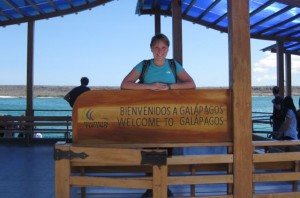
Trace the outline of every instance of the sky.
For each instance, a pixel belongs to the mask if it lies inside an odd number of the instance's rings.
[[[87,76],[90,80],[90,86],[119,86],[123,79],[137,63],[145,59],[149,59],[153,57],[149,46],[151,38],[154,34],[154,16],[135,14],[137,1],[131,1],[119,0],[85,11],[35,22],[34,59],[34,85],[75,86],[79,85],[81,76]],[[225,87],[229,85],[228,48],[228,35],[212,29],[183,20],[182,24],[183,32],[183,67],[193,78],[197,87]],[[1,72],[0,85],[26,85],[27,23],[0,27],[0,62]],[[276,85],[276,54],[262,51],[260,50],[276,43],[272,41],[251,39],[251,76],[252,86],[271,86]],[[167,58],[172,58],[172,17],[161,16],[161,32],[167,35],[171,42]],[[292,56],[292,86],[300,86],[300,56]]]

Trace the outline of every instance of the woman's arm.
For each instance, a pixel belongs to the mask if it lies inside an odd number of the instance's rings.
[[[195,89],[196,87],[196,86],[193,79],[192,78],[185,70],[183,70],[177,75],[178,79],[178,82],[175,84],[170,85],[170,88],[173,89]]]

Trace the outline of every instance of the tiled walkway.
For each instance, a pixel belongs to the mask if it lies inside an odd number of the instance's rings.
[[[54,168],[53,151],[53,147],[49,145],[43,146],[32,146],[28,147],[23,145],[12,144],[0,144],[0,156],[1,162],[0,169],[0,193],[1,197],[10,198],[55,198],[54,189]]]

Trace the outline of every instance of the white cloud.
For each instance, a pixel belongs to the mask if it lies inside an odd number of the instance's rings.
[[[276,70],[277,64],[277,60],[276,53],[266,52],[265,51],[264,56],[264,57],[260,59],[253,63],[252,72],[253,85],[271,85],[275,83],[276,83],[277,75],[277,68]],[[298,85],[300,77],[299,78],[300,70],[300,56],[297,56],[293,55],[292,58],[292,78],[294,85]]]
[[[300,74],[300,56],[297,56],[293,55],[292,58],[292,74]],[[298,77],[299,79],[299,76]]]
[[[259,72],[264,73],[269,71],[269,69],[277,68],[276,67],[276,54],[268,52],[266,52],[265,55],[265,57],[261,59],[254,63],[253,71],[255,72]]]
[[[270,75],[266,74],[267,75],[256,76],[255,79],[258,83],[259,82],[272,81],[276,80],[276,76],[272,75]]]
[[[261,59],[260,59],[253,64],[252,72],[252,76],[253,82],[252,84],[257,85],[270,85],[275,83],[276,81],[276,54],[268,52],[265,52],[264,55],[265,56]]]

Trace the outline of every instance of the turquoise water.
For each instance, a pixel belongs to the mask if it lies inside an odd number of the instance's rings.
[[[71,108],[67,102],[62,98],[35,98],[33,103],[34,115],[39,116],[71,116],[72,114]],[[24,115],[25,114],[26,104],[26,98],[0,98],[0,114],[16,116]],[[42,136],[44,138],[62,138],[65,136],[61,133],[43,133]],[[49,128],[61,128],[63,127],[55,126],[57,127],[51,126],[53,127],[46,127]],[[16,137],[17,135],[18,134],[13,135]],[[42,128],[44,127],[39,127]]]
[[[71,115],[71,108],[67,102],[62,98],[35,98],[33,103],[33,107],[35,112],[34,114],[38,116],[62,116]],[[0,98],[0,114],[7,114],[15,116],[19,116],[20,115],[25,114],[26,104],[26,98]]]

